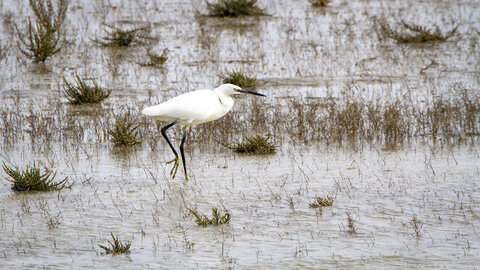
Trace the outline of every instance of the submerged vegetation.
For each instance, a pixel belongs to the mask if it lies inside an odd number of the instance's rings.
[[[56,2],[57,10],[55,10],[51,0],[30,0],[29,3],[35,15],[36,20],[33,24],[29,18],[26,29],[24,31],[20,31],[16,25],[16,30],[19,42],[18,43],[18,47],[23,54],[35,62],[43,62],[48,58],[59,52],[62,46],[61,45],[62,34],[61,27],[65,19],[68,5],[68,0],[57,0]]]
[[[105,90],[101,87],[94,81],[92,86],[87,85],[87,83],[76,74],[75,77],[75,83],[69,83],[64,77],[63,80],[64,81],[63,88],[64,94],[71,104],[77,105],[80,104],[87,104],[98,103],[104,100],[110,96],[111,90]]]
[[[118,146],[133,146],[142,143],[142,140],[138,138],[139,132],[139,125],[137,124],[131,119],[132,117],[128,112],[122,116],[116,118],[115,124],[113,128],[108,128],[108,133],[111,137],[111,141]]]
[[[8,166],[3,162],[3,171],[12,179],[5,179],[13,184],[12,189],[19,192],[26,191],[52,191],[61,190],[64,188],[70,188],[72,184],[67,183],[68,179],[67,177],[60,181],[56,182],[55,180],[56,172],[46,169],[46,172],[42,174],[40,169],[35,163],[31,166],[27,166],[25,170],[21,170],[14,167],[13,168]]]
[[[165,63],[168,59],[167,53],[168,55],[168,50],[169,49],[165,48],[160,55],[153,52],[149,50],[147,51],[148,61],[149,62],[142,62],[138,63],[139,65],[144,66],[150,66],[159,68],[163,68]]]
[[[431,28],[414,24],[410,24],[403,21],[401,23],[403,30],[396,30],[392,29],[388,23],[384,22],[379,22],[380,28],[385,36],[395,40],[399,43],[422,43],[429,42],[444,41],[451,37],[456,31],[457,27],[455,27],[451,30],[444,33],[441,31],[439,26],[435,26]]]
[[[109,246],[100,245],[98,246],[104,250],[106,254],[114,254],[112,255],[121,254],[127,254],[130,252],[131,242],[129,241],[125,242],[127,243],[122,243],[119,239],[117,235],[117,238],[112,232],[111,235],[113,242],[109,241],[108,242]]]
[[[208,218],[205,214],[198,214],[197,211],[191,210],[193,209],[188,209],[190,213],[192,213],[195,217],[196,218],[195,222],[198,226],[217,225],[225,224],[229,223],[231,219],[231,214],[227,211],[226,210],[225,214],[221,215],[217,207],[213,207],[211,208],[212,212],[212,219]]]
[[[262,136],[258,135],[244,139],[242,142],[236,142],[227,144],[223,144],[227,147],[236,151],[237,152],[241,153],[264,154],[274,154],[276,151],[276,147],[271,141],[271,137],[268,133],[266,136]]]
[[[240,16],[265,15],[264,10],[260,8],[256,5],[257,0],[217,0],[217,2],[213,2],[211,3],[207,1],[207,7],[209,11],[209,15],[215,17],[236,17]]]
[[[147,39],[151,39],[148,35],[150,31],[147,27],[137,27],[130,29],[123,29],[119,27],[112,25],[104,24],[105,27],[104,31],[106,35],[105,37],[95,39],[94,41],[103,46],[108,47],[125,47],[133,45],[143,45]]]
[[[257,81],[256,78],[247,76],[246,74],[240,71],[229,71],[231,72],[226,72],[223,74],[218,76],[222,79],[222,83],[228,83],[236,85],[244,89],[246,89],[251,90],[256,88]]]

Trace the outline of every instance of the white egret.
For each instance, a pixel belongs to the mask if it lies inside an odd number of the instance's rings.
[[[179,160],[177,152],[170,141],[166,134],[167,129],[177,124],[184,125],[184,131],[182,141],[180,145],[180,149],[186,180],[189,179],[187,172],[184,151],[184,144],[189,130],[192,125],[196,125],[215,120],[220,118],[230,111],[234,104],[234,100],[232,96],[245,93],[261,96],[266,96],[258,93],[242,89],[242,88],[232,84],[224,84],[213,90],[198,90],[182,94],[166,101],[158,105],[148,107],[142,110],[143,115],[159,120],[168,122],[170,123],[162,128],[161,132],[176,157],[167,163],[174,163],[170,175],[174,178],[179,165]]]

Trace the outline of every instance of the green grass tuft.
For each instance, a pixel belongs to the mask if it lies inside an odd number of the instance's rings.
[[[236,142],[228,144],[223,144],[228,148],[235,150],[237,152],[241,153],[264,154],[274,154],[276,151],[276,147],[270,140],[270,136],[268,133],[265,137],[257,135],[253,137],[246,138],[241,142]]]
[[[151,39],[148,37],[149,29],[146,27],[139,27],[131,29],[124,29],[111,25],[106,24],[103,26],[107,27],[104,29],[106,36],[102,38],[93,40],[102,46],[109,47],[124,47],[134,45],[141,45],[145,44],[145,39]]]
[[[195,222],[198,226],[217,225],[226,224],[230,222],[231,218],[230,212],[226,211],[225,215],[220,215],[220,214],[217,207],[213,207],[211,208],[212,212],[212,219],[208,218],[205,214],[199,214],[195,211],[189,208],[188,209],[195,217],[196,218]]]
[[[68,5],[68,0],[57,0],[57,10],[55,11],[51,0],[30,0],[29,2],[37,20],[33,24],[29,18],[26,31],[20,31],[16,25],[15,26],[18,38],[19,39],[18,46],[21,52],[26,56],[36,62],[44,62],[48,58],[59,52],[61,48],[61,26],[65,19]]]
[[[148,61],[149,62],[139,62],[138,64],[142,66],[149,66],[154,67],[163,68],[165,63],[168,59],[167,53],[168,55],[168,50],[169,49],[165,48],[162,53],[161,55],[153,53],[151,50],[147,51]]]
[[[264,10],[256,6],[257,0],[219,0],[214,3],[207,2],[207,7],[210,16],[217,17],[233,17],[244,16],[261,15],[265,15]]]
[[[401,23],[404,31],[393,30],[386,22],[379,22],[380,28],[386,37],[396,40],[399,43],[416,43],[435,42],[439,42],[444,41],[451,37],[455,33],[458,26],[447,32],[443,34],[438,26],[431,28],[414,24],[410,24],[403,21]]]
[[[108,134],[112,137],[111,140],[115,145],[120,146],[133,146],[142,143],[142,140],[138,138],[138,133],[139,133],[138,129],[139,125],[134,123],[129,113],[116,118],[115,126],[111,129],[108,130]]]
[[[26,191],[53,191],[60,190],[64,188],[69,188],[73,185],[67,183],[68,178],[67,177],[60,181],[55,183],[54,179],[57,173],[47,169],[45,173],[42,174],[39,168],[34,164],[30,167],[29,165],[24,171],[15,168],[8,167],[3,161],[3,169],[7,175],[11,177],[11,179],[5,179],[13,184],[12,189],[19,192]]]
[[[75,81],[76,85],[67,81],[66,78],[63,79],[64,83],[63,87],[64,93],[66,97],[70,103],[75,105],[82,104],[89,104],[98,103],[104,100],[110,96],[111,90],[104,90],[102,87],[98,86],[96,82],[93,82],[93,86],[87,85],[85,81],[80,78],[78,74],[75,75],[76,78]]]
[[[244,89],[252,90],[255,89],[257,82],[256,78],[250,77],[248,76],[244,73],[240,71],[229,71],[231,72],[226,72],[223,74],[218,76],[222,79],[222,83],[228,83],[236,85]]]
[[[108,241],[109,247],[102,245],[97,245],[104,250],[106,254],[114,254],[112,255],[121,254],[127,254],[131,251],[129,251],[131,244],[130,240],[129,242],[128,240],[125,244],[121,242],[118,238],[119,237],[115,237],[113,233],[111,233],[111,236],[114,242]]]

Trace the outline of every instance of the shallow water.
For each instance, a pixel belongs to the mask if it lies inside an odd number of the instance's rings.
[[[187,158],[192,180],[186,183],[180,171],[174,181],[169,177],[171,153],[159,135],[156,148],[150,140],[133,150],[115,149],[98,127],[112,122],[110,111],[117,113],[126,108],[138,109],[183,92],[219,84],[218,73],[239,68],[256,75],[260,82],[259,91],[268,95],[265,104],[288,107],[288,97],[323,98],[328,91],[372,99],[408,98],[419,104],[437,94],[449,93],[452,84],[460,83],[473,90],[479,89],[478,63],[479,55],[480,4],[475,1],[334,1],[324,9],[313,9],[307,1],[257,1],[271,16],[225,20],[208,18],[194,13],[206,14],[205,5],[192,1],[171,1],[135,4],[131,1],[79,1],[70,4],[66,23],[67,43],[61,53],[48,60],[45,65],[33,64],[17,51],[12,22],[24,22],[27,1],[4,1],[0,3],[2,18],[0,37],[5,57],[0,59],[0,92],[3,100],[2,111],[11,110],[10,127],[2,126],[4,137],[0,142],[1,160],[23,167],[36,159],[57,169],[57,180],[67,176],[74,185],[68,190],[44,193],[14,193],[8,181],[0,181],[0,264],[7,268],[184,268],[307,269],[330,268],[474,268],[479,265],[480,159],[475,139],[452,145],[428,138],[419,138],[391,150],[385,150],[381,144],[336,146],[315,142],[302,144],[292,139],[278,140],[278,154],[264,157],[237,154],[217,144],[204,144],[196,139],[188,143]],[[436,24],[448,30],[459,24],[456,34],[446,42],[417,46],[396,44],[379,36],[373,20],[384,17],[392,24],[399,18],[425,25]],[[155,40],[148,45],[118,51],[99,47],[90,39],[103,35],[100,25],[104,23],[151,24]],[[93,108],[70,108],[61,92],[62,77],[71,78],[75,72],[92,78],[114,92],[105,105]],[[230,224],[216,227],[197,227],[187,207],[208,215],[214,205],[233,214]],[[165,71],[141,67],[134,62],[144,58],[147,47],[158,53],[167,47],[170,51]],[[107,243],[111,232],[132,243],[130,255],[103,255],[98,245]],[[316,196],[332,196],[335,204],[320,211],[308,207]],[[418,237],[411,222],[414,214],[422,225]],[[356,233],[348,232],[347,211],[353,219]],[[249,103],[241,100],[234,112],[240,114]],[[29,110],[43,116],[36,125]],[[67,132],[69,125],[78,132]],[[48,126],[42,134],[41,125]]]
[[[479,155],[473,147],[432,151],[426,145],[394,152],[370,149],[355,153],[345,149],[289,147],[272,157],[250,157],[223,151],[214,155],[197,151],[190,152],[190,169],[194,176],[192,181],[168,180],[161,157],[152,158],[150,151],[139,151],[121,160],[105,147],[93,150],[98,155],[88,160],[72,159],[70,164],[59,163],[59,174],[76,180],[72,189],[59,192],[24,194],[12,193],[4,181],[1,190],[2,257],[5,266],[33,266],[60,267],[69,265],[104,267],[115,265],[174,268],[180,264],[184,267],[222,267],[226,266],[276,268],[280,264],[287,268],[348,267],[472,267],[478,263],[478,243]],[[207,213],[212,205],[230,210],[233,217],[230,224],[217,227],[197,227],[185,208],[197,208],[199,212]],[[106,242],[111,231],[132,242],[132,253],[122,256],[101,256],[98,245]],[[317,196],[334,196],[334,205],[320,212],[307,206]],[[414,213],[423,224],[420,237],[416,237],[411,222]],[[348,234],[346,211],[355,219],[356,234]],[[58,217],[58,228],[48,229],[47,222],[49,217]],[[59,148],[55,153],[60,157],[69,155]]]

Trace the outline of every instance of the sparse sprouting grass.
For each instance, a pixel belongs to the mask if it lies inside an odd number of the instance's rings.
[[[356,233],[356,231],[355,222],[351,216],[351,215],[348,211],[346,212],[347,218],[347,232],[351,235],[355,235]]]
[[[47,218],[45,222],[46,222],[47,226],[48,229],[51,230],[58,228],[58,227],[60,223],[60,215],[56,215],[58,216],[49,217]]]
[[[57,0],[57,10],[55,11],[51,0],[30,0],[29,2],[37,20],[33,24],[29,18],[27,28],[24,32],[19,30],[15,25],[18,38],[19,39],[18,46],[21,52],[26,56],[36,62],[43,62],[51,56],[59,52],[61,48],[61,26],[65,19],[68,4],[68,0]]]
[[[265,15],[264,10],[260,8],[256,5],[257,0],[217,0],[217,2],[211,3],[207,1],[207,6],[210,16],[217,17],[231,17],[259,15]]]
[[[139,125],[134,122],[131,118],[130,114],[126,113],[125,115],[116,118],[115,126],[111,129],[108,129],[108,133],[111,137],[111,141],[118,146],[133,146],[142,143],[142,140],[138,138],[139,130],[138,132]]]
[[[480,117],[480,98],[472,94],[472,91],[468,90],[461,85],[456,85],[454,88],[459,98],[459,103],[457,106],[461,110],[460,115],[463,116],[462,121],[460,123],[462,129],[465,135],[469,136],[480,135],[479,131]]]
[[[410,24],[403,21],[401,23],[404,29],[399,31],[392,29],[388,23],[384,22],[379,22],[380,28],[386,37],[391,38],[395,40],[399,43],[416,43],[433,42],[444,41],[451,37],[456,31],[457,27],[455,27],[451,30],[443,34],[438,26],[431,28],[414,24]]]
[[[223,145],[240,153],[264,154],[273,154],[276,152],[276,148],[274,144],[270,141],[271,137],[268,133],[265,137],[258,135],[244,139],[242,142],[236,142]]]
[[[66,78],[63,79],[64,83],[63,87],[64,93],[67,98],[71,104],[87,104],[98,103],[104,100],[110,96],[111,90],[104,90],[102,87],[98,86],[96,82],[93,82],[93,86],[89,86],[84,80],[80,78],[78,74],[75,75],[76,78],[75,81],[76,85],[67,81]]]
[[[106,36],[102,38],[93,40],[105,47],[124,47],[134,45],[143,45],[146,39],[150,39],[149,35],[149,29],[146,27],[138,27],[131,29],[123,29],[116,26],[112,25],[105,24],[105,30]]]
[[[67,183],[68,178],[67,177],[62,180],[58,182],[54,181],[56,173],[49,170],[42,174],[39,167],[34,164],[31,166],[27,166],[27,168],[22,171],[16,168],[12,168],[3,163],[3,169],[7,175],[11,177],[11,179],[5,179],[13,184],[12,189],[15,191],[53,191],[60,190],[64,188],[69,188],[73,185]]]
[[[121,242],[118,238],[118,235],[116,238],[112,232],[111,236],[114,242],[108,241],[109,246],[100,245],[98,246],[104,250],[106,254],[111,254],[115,255],[118,254],[124,254],[122,253],[128,254],[130,251],[131,242],[127,241],[125,244]]]
[[[315,201],[309,204],[309,207],[312,208],[320,208],[330,206],[332,206],[334,201],[332,197],[328,196],[326,198],[320,197],[315,197]]]
[[[229,71],[231,72],[226,72],[223,74],[218,76],[222,79],[222,83],[228,83],[236,85],[244,89],[248,89],[250,90],[255,89],[257,82],[256,78],[250,77],[248,76],[244,73],[240,71]]]
[[[164,68],[163,67],[168,58],[167,53],[168,55],[168,50],[169,49],[165,48],[162,53],[161,55],[153,53],[151,50],[147,51],[148,61],[149,62],[142,62],[138,63],[139,65],[144,66],[151,66],[160,68]]]
[[[318,7],[322,7],[327,5],[330,1],[331,0],[309,0],[309,1],[313,6]]]
[[[423,226],[423,224],[417,217],[415,213],[412,217],[411,221],[410,219],[410,224],[412,225],[414,232],[415,235],[418,239],[421,235],[421,231]]]
[[[212,219],[208,218],[205,214],[198,214],[197,211],[191,210],[193,209],[188,209],[195,217],[196,218],[195,222],[198,226],[217,225],[225,224],[229,223],[231,219],[231,215],[227,210],[224,215],[221,215],[217,207],[213,207],[211,208],[212,212]]]
[[[253,134],[272,134],[275,144],[288,141],[310,145],[320,142],[342,145],[347,141],[353,145],[371,144],[382,145],[388,150],[391,143],[398,147],[407,142],[413,142],[417,139],[438,139],[438,142],[460,143],[466,140],[478,140],[480,133],[480,95],[473,90],[461,85],[456,85],[439,94],[433,93],[430,99],[424,101],[400,99],[388,101],[370,100],[361,97],[351,96],[328,97],[321,99],[307,99],[295,97],[284,98],[274,105],[257,102],[251,98],[242,100],[249,109],[239,113],[233,112],[216,121],[197,126],[188,139],[202,141],[207,145],[217,142],[217,138],[224,138],[225,142],[241,141],[242,137],[236,135],[247,130]],[[82,143],[86,136],[101,143],[110,141],[104,118],[112,114],[101,115],[95,119],[78,117],[78,113],[85,114],[85,109],[97,117],[100,108],[96,106],[79,107],[63,106],[58,103],[48,104],[40,110],[33,110],[28,113],[20,109],[24,106],[10,106],[6,103],[0,106],[0,124],[4,142],[20,142],[25,135],[25,140],[31,139],[35,147],[44,148],[54,143],[66,140],[72,145]],[[142,128],[139,133],[147,138],[159,139],[158,130],[153,126]],[[119,108],[131,106],[123,101],[111,105]],[[22,132],[24,123],[28,123],[30,132]],[[358,130],[344,130],[354,127]]]

